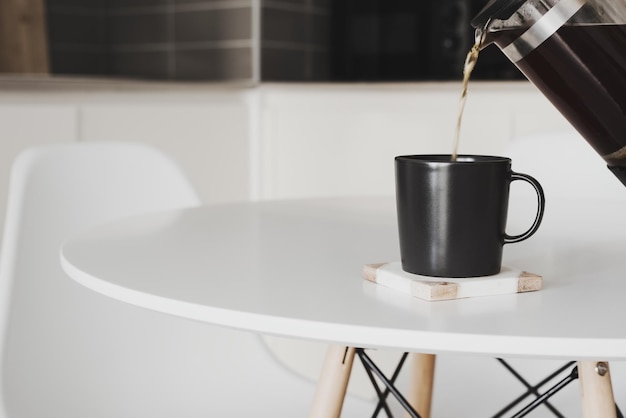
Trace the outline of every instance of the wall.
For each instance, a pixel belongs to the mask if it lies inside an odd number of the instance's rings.
[[[330,2],[326,0],[54,0],[47,0],[47,9],[52,72],[58,74],[100,75],[163,80],[303,80],[323,80],[329,77]]]
[[[330,46],[331,4],[330,0],[261,0],[261,80],[269,81],[328,80],[330,76]]]
[[[50,72],[65,74],[84,74],[89,75],[106,74],[108,66],[106,25],[107,21],[105,0],[46,0],[48,42],[50,66]]]
[[[47,0],[52,73],[59,74],[103,75],[118,77],[137,77],[145,79],[174,80],[255,80],[254,45],[253,18],[259,15],[253,11],[253,0],[83,0]]]
[[[308,81],[459,80],[466,53],[475,37],[469,21],[484,5],[483,0],[431,0],[424,2],[369,0],[344,0],[338,3],[326,0],[46,0],[48,31],[53,73],[169,80]],[[521,74],[496,47],[485,49],[473,75],[474,79],[521,79]]]

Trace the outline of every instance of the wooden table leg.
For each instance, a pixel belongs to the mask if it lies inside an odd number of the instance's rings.
[[[430,418],[431,412],[433,385],[436,356],[431,354],[414,353],[411,355],[410,382],[408,400],[410,404],[419,414],[423,418]]]
[[[578,361],[578,370],[580,382],[583,418],[616,418],[616,411],[608,363],[603,361]]]
[[[321,375],[318,381],[312,407],[308,418],[339,418],[346,392],[350,376],[356,348],[336,345],[330,345],[327,351]]]

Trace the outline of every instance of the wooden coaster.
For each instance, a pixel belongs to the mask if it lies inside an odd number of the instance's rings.
[[[370,281],[402,292],[427,301],[436,301],[484,296],[527,292],[540,290],[542,286],[543,276],[503,267],[499,274],[491,276],[468,278],[448,278],[421,276],[403,271],[400,262],[392,262],[390,263],[366,264],[363,271],[364,278]]]

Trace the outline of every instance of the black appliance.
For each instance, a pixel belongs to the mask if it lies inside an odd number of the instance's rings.
[[[474,31],[469,22],[484,5],[487,0],[335,0],[332,2],[331,53],[331,79],[339,81],[385,81],[452,80],[461,79],[464,60],[474,40]],[[514,79],[523,78],[517,68],[498,52],[487,48],[483,52],[473,75],[473,79]]]

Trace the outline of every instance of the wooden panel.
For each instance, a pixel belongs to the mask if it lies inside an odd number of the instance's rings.
[[[44,0],[1,0],[0,5],[0,72],[11,73],[48,73],[49,69]]]

